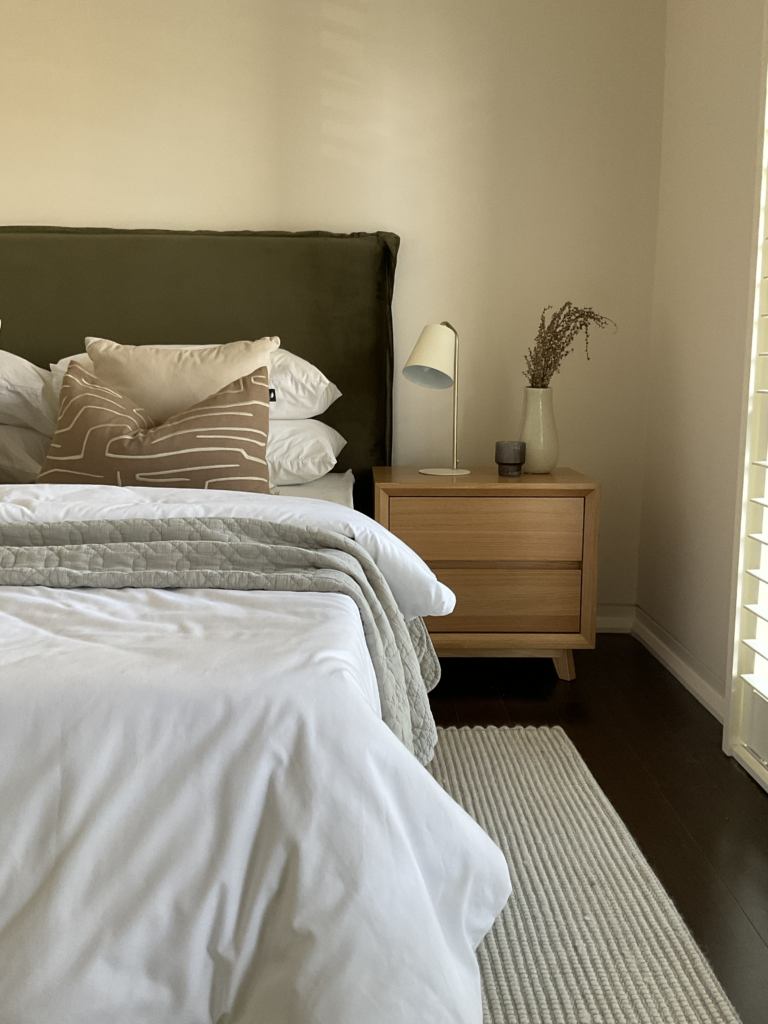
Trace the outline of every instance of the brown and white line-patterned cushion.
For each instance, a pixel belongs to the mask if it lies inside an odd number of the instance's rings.
[[[72,363],[64,379],[60,397],[58,421],[48,455],[37,479],[46,483],[83,483],[225,489],[270,493],[266,451],[269,423],[268,369],[261,367],[158,425],[151,421],[144,410],[77,363]]]

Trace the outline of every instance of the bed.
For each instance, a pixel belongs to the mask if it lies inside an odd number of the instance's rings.
[[[450,612],[453,597],[413,552],[369,518],[371,466],[389,463],[391,449],[392,295],[398,239],[387,234],[152,232],[0,228],[0,306],[2,347],[44,365],[80,350],[83,336],[96,333],[130,344],[212,344],[279,333],[285,346],[318,364],[344,393],[323,417],[348,439],[337,469],[355,473],[355,510],[317,496],[156,487],[48,484],[0,485],[0,1023],[71,1024],[91,1019],[119,1024],[389,1024],[412,1021],[481,1024],[480,978],[473,952],[509,895],[509,876],[500,851],[422,768],[435,737],[424,689],[434,660],[420,617]]]

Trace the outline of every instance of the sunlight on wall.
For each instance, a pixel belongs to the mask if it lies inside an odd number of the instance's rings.
[[[542,307],[568,300],[593,306],[619,323],[617,336],[596,338],[591,363],[575,352],[554,382],[562,461],[603,482],[600,601],[615,604],[635,603],[644,412],[643,399],[655,231],[663,80],[664,0],[579,0],[474,0],[347,0],[342,2],[254,0],[0,0],[0,222],[202,228],[392,230],[402,237],[394,309],[396,337],[395,458],[399,463],[440,464],[450,455],[451,393],[427,392],[403,380],[399,371],[424,323],[449,319],[463,337],[459,456],[464,464],[493,464],[493,442],[517,435],[522,404],[523,354],[533,339]]]
[[[669,0],[663,138],[650,371],[653,385],[648,392],[648,454],[644,478],[638,603],[643,612],[677,642],[705,684],[722,698],[729,673],[730,609],[734,548],[739,522],[743,398],[750,346],[762,129],[764,2],[749,0],[735,6],[724,0]]]

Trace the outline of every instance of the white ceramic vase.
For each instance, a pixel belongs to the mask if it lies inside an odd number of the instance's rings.
[[[533,388],[529,387],[524,389],[524,401],[522,421],[519,438],[526,443],[526,460],[523,472],[534,474],[545,474],[551,472],[557,465],[559,453],[559,444],[553,410],[553,394],[551,388]]]

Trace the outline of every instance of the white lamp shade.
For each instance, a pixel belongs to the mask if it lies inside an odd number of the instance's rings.
[[[424,327],[403,370],[404,377],[413,383],[432,389],[448,389],[454,384],[455,349],[456,341],[453,330],[441,324],[432,324]]]

